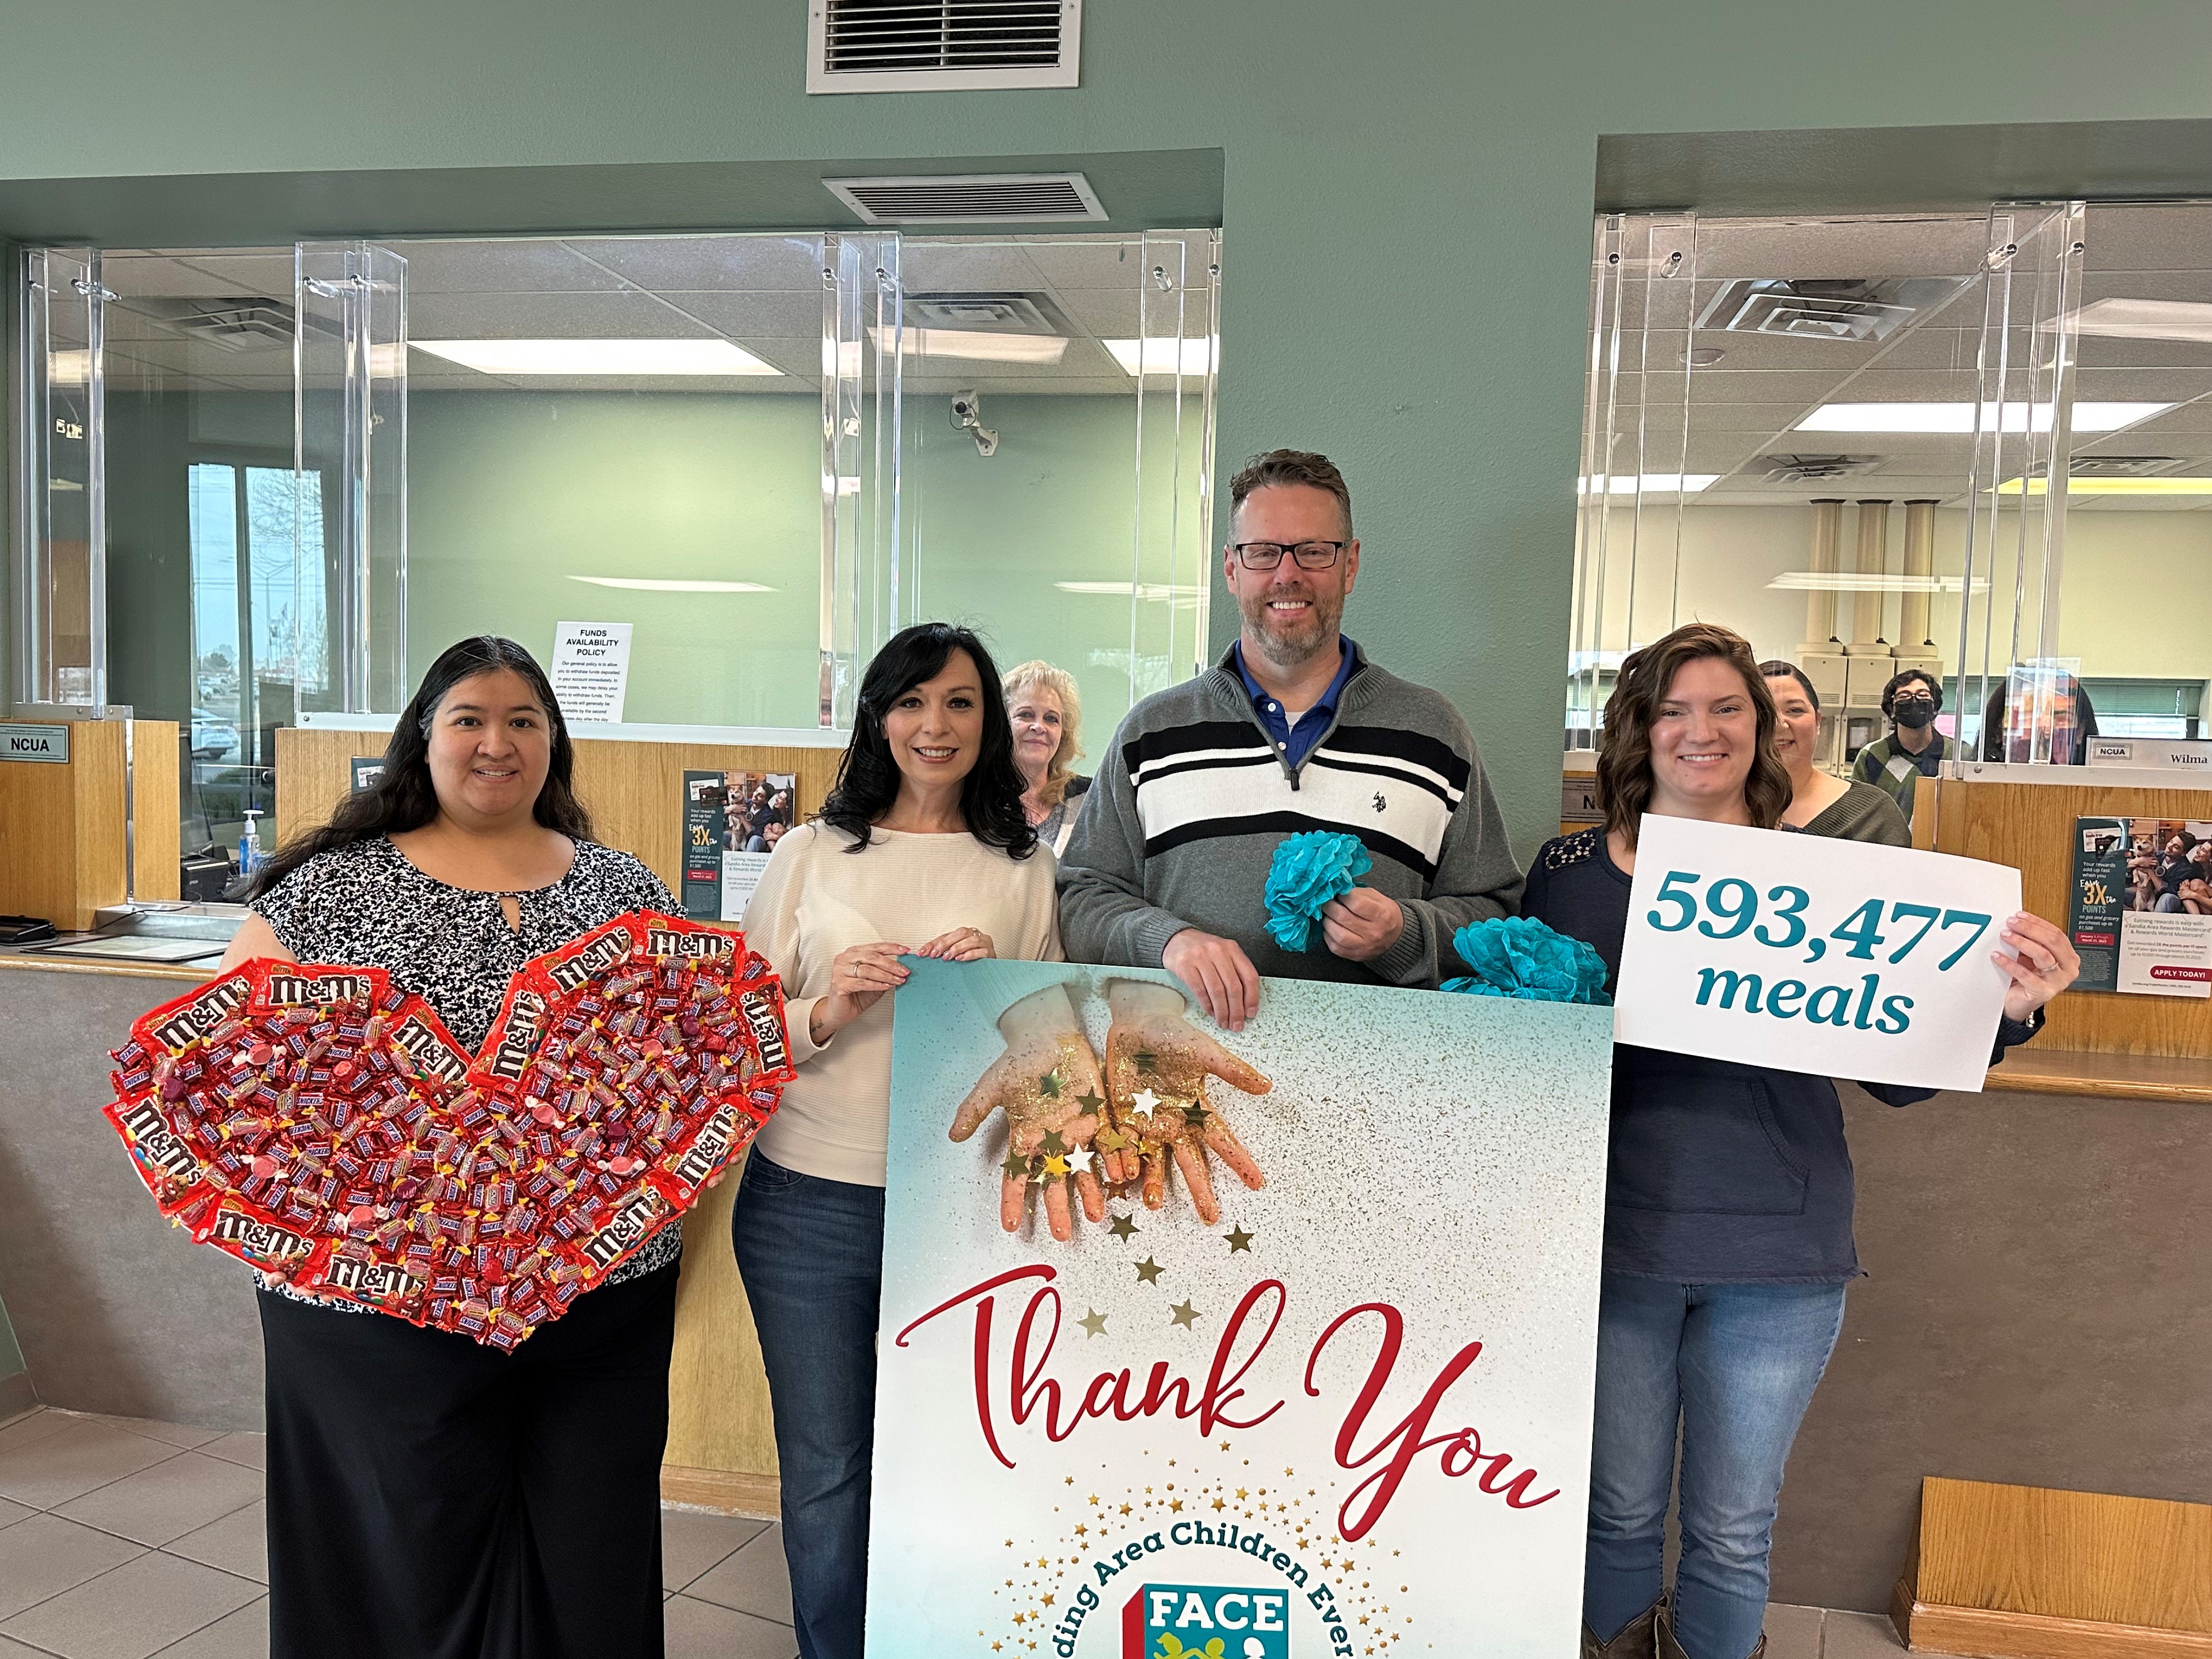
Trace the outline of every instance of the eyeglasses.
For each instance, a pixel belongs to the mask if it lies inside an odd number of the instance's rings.
[[[1336,541],[1308,541],[1291,545],[1265,542],[1257,542],[1231,544],[1231,550],[1246,569],[1263,571],[1277,569],[1286,552],[1294,556],[1297,568],[1309,570],[1322,570],[1332,568],[1349,543]]]

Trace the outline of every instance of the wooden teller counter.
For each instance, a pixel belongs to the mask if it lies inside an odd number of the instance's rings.
[[[212,959],[182,967],[72,958],[0,947],[0,1288],[41,1400],[61,1407],[222,1427],[260,1426],[260,1351],[257,1310],[246,1269],[217,1252],[191,1248],[155,1212],[99,1108],[109,1099],[106,1054],[137,1016],[209,976]],[[178,871],[174,767],[129,769],[128,752],[173,757],[177,729],[155,722],[89,722],[67,726],[66,760],[0,766],[0,912],[45,917],[65,931],[93,927],[99,912],[127,900],[174,899]],[[775,1464],[765,1376],[727,1237],[735,1180],[726,1180],[687,1217],[664,1489],[671,1498],[736,1512],[775,1514]],[[832,779],[841,748],[586,739],[577,742],[576,785],[601,840],[639,856],[675,891],[681,891],[686,771],[743,772],[792,777],[797,812],[817,811]],[[354,761],[382,754],[386,732],[310,728],[279,732],[275,843],[323,819],[353,784]],[[135,786],[137,831],[126,834],[125,799]],[[156,799],[146,774],[167,776],[172,793]]]

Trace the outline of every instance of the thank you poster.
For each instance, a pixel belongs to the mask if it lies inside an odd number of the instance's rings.
[[[1049,1653],[1067,1659],[1285,1659],[1377,1654],[1570,1659],[1577,1647],[1610,1066],[1610,1011],[1294,981],[1265,981],[1261,1015],[1237,1035],[1218,1030],[1161,973],[1048,964],[910,963],[914,976],[897,994],[868,1613],[873,1659]],[[1104,1158],[1055,1134],[1030,1153],[1008,1138],[1010,1105],[1033,1127],[1062,1098],[1112,1126],[1100,1144],[1169,1145],[1164,1208],[1106,1187],[1101,1222],[1083,1213]],[[1047,1195],[1073,1225],[1065,1243],[1048,1226]],[[1194,1201],[1193,1166],[1204,1167],[1212,1200]]]

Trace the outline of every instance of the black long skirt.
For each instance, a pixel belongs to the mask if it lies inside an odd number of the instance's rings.
[[[659,1474],[667,1428],[667,1385],[678,1264],[593,1291],[507,1356],[455,1334],[422,1329],[384,1315],[340,1313],[261,1291],[267,1402],[267,1506],[271,1659],[662,1659],[663,1642]]]

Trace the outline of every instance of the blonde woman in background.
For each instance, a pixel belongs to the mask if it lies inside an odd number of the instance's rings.
[[[1073,762],[1084,754],[1079,744],[1080,699],[1073,675],[1045,660],[1036,659],[1016,666],[1004,677],[1003,687],[1013,739],[1016,761],[1024,780],[1022,807],[1039,841],[1058,854],[1065,848],[1073,827],[1076,805],[1092,781],[1072,771]]]

